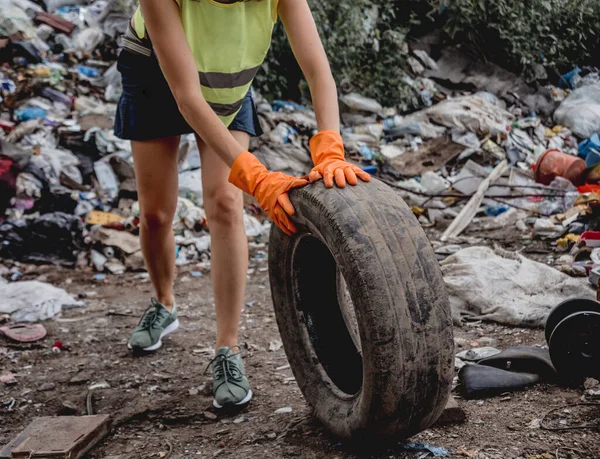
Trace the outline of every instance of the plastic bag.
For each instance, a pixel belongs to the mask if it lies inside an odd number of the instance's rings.
[[[62,173],[77,183],[82,184],[83,180],[81,173],[77,167],[80,163],[79,159],[69,151],[42,147],[40,150],[40,156],[51,166],[54,173],[54,184],[58,184],[61,174]]]
[[[202,207],[203,201],[202,185],[201,176],[201,171],[198,169],[191,171],[186,171],[179,174],[179,196],[189,199],[197,205]]]
[[[575,90],[563,101],[554,114],[554,119],[556,123],[567,127],[576,135],[583,138],[587,138],[600,130],[600,84],[591,84]]]
[[[117,69],[117,65],[115,62],[109,69],[105,71],[103,75],[103,79],[106,85],[105,96],[106,101],[116,103],[118,102],[123,90],[121,76]]]
[[[514,120],[514,116],[504,108],[501,102],[491,94],[483,92],[477,94],[449,99],[421,112],[421,116],[425,115],[433,122],[451,128],[459,128],[460,130],[473,132],[481,136],[490,135],[494,136],[498,135],[506,137]]]
[[[341,97],[341,101],[348,107],[353,110],[363,111],[372,113],[376,113],[380,112],[384,109],[381,104],[373,99],[367,98],[356,93],[351,93]]]
[[[45,11],[42,7],[35,3],[31,1],[27,0],[11,0],[13,4],[21,9],[26,12],[29,17],[33,19],[37,13]]]
[[[446,190],[450,185],[448,181],[434,172],[428,171],[423,173],[421,179],[421,183],[427,192],[431,194],[437,194],[442,192]]]
[[[11,321],[16,323],[23,322],[36,322],[52,318],[62,311],[62,307],[80,307],[85,305],[82,302],[75,299],[64,290],[53,286],[49,284],[37,281],[25,281],[13,283],[5,284],[0,284],[0,298],[2,298],[0,305],[0,313],[7,313],[11,314]]]
[[[22,32],[28,40],[36,37],[36,30],[31,19],[24,10],[5,1],[0,1],[0,9],[2,13],[0,15],[0,35],[7,36],[12,36]]]
[[[88,53],[92,52],[101,44],[104,39],[104,33],[102,29],[95,27],[90,27],[80,31],[74,38],[74,45],[77,50]]]

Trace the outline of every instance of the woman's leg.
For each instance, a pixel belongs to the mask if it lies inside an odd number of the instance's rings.
[[[248,265],[248,248],[243,219],[243,196],[241,191],[228,182],[230,168],[203,142],[197,138],[201,156],[202,174],[203,198],[211,239],[211,271],[215,301],[217,328],[216,349],[238,345],[238,331],[245,290]],[[248,148],[250,136],[246,133],[238,131],[231,131],[233,136],[244,148]]]
[[[234,348],[238,343],[238,331],[245,290],[248,264],[248,248],[243,219],[243,196],[241,191],[228,182],[230,170],[214,151],[197,138],[201,159],[204,208],[206,213],[211,239],[211,267],[217,322],[216,356],[212,363],[213,379],[213,405],[217,408],[245,404],[253,397],[249,382],[246,376],[239,348]],[[233,136],[247,150],[249,143],[249,135],[239,131],[231,131]]]
[[[173,288],[175,273],[175,243],[172,228],[172,223],[177,204],[178,194],[178,171],[177,156],[179,141],[178,136],[145,141],[132,141],[132,148],[135,167],[135,173],[140,209],[140,235],[142,251],[147,269],[154,287],[156,299],[171,311],[174,303]]]

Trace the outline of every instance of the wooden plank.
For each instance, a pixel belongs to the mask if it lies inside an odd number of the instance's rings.
[[[504,160],[496,166],[494,170],[490,174],[480,185],[476,193],[463,208],[459,214],[442,235],[441,240],[443,242],[458,236],[471,222],[476,214],[482,202],[489,187],[509,169],[508,162]]]

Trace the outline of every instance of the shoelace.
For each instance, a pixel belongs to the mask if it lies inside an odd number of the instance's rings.
[[[161,309],[160,305],[152,298],[152,305],[147,309],[142,318],[141,325],[142,327],[147,329],[152,328],[157,328],[158,321],[161,317],[160,311]]]
[[[237,363],[232,359],[241,353],[239,352],[228,355],[220,354],[210,361],[204,373],[214,364],[213,369],[215,378],[218,379],[224,378],[224,383],[228,391],[233,395],[234,395],[229,385],[230,380],[235,386],[242,387],[238,383],[242,382],[244,376]]]

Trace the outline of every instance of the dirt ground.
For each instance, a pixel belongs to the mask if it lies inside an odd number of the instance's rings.
[[[18,383],[12,386],[0,385],[0,445],[5,444],[35,417],[69,413],[85,414],[89,385],[104,381],[110,387],[94,391],[91,397],[93,412],[113,415],[114,427],[111,434],[88,454],[88,459],[193,458],[414,458],[431,457],[422,452],[404,452],[398,444],[349,444],[332,437],[313,418],[292,376],[283,349],[269,351],[269,343],[279,338],[271,303],[265,259],[255,257],[243,315],[242,340],[246,343],[245,360],[255,397],[249,406],[237,413],[216,413],[212,407],[210,378],[205,369],[210,360],[215,328],[212,294],[208,274],[195,278],[187,268],[178,271],[177,296],[182,327],[166,339],[164,347],[154,354],[133,357],[126,347],[129,335],[152,294],[149,280],[130,273],[95,281],[91,272],[80,272],[52,267],[33,267],[24,277],[53,283],[85,298],[86,308],[65,310],[60,318],[45,323],[49,333],[44,341],[28,346],[17,346],[0,339],[0,370],[14,372]],[[597,431],[575,430],[555,432],[533,427],[552,407],[565,406],[545,421],[557,426],[579,422],[579,409],[565,407],[580,401],[583,391],[540,384],[531,389],[484,400],[463,400],[457,388],[454,394],[467,415],[466,423],[433,427],[411,439],[460,452],[449,457],[552,459],[553,458],[600,458],[600,436]],[[543,331],[503,327],[489,324],[475,324],[454,330],[459,350],[482,338],[491,338],[492,345],[501,349],[515,345],[545,345]],[[62,341],[65,349],[58,355],[49,351],[56,340]],[[585,418],[600,418],[600,409],[596,407]],[[276,415],[275,410],[291,406],[292,412]],[[10,411],[11,396],[16,402]]]

